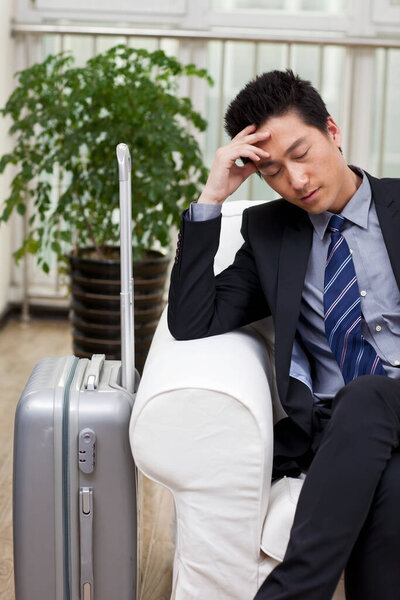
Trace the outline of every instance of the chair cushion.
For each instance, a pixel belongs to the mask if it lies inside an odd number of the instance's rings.
[[[303,483],[305,475],[298,478],[285,477],[272,484],[267,514],[265,520],[262,534],[261,547],[264,553],[279,561],[282,561],[287,547],[298,499]]]

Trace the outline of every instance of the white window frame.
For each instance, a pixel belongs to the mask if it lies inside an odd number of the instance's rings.
[[[81,0],[16,0],[16,22],[30,22],[57,21],[61,20],[128,25],[146,25],[203,30],[232,28],[237,29],[248,29],[254,32],[264,30],[318,32],[337,33],[351,36],[358,35],[373,37],[388,32],[400,35],[400,6],[392,6],[389,0],[349,0],[349,11],[347,15],[316,12],[305,13],[297,11],[295,2],[292,11],[283,13],[278,10],[265,11],[253,9],[247,10],[217,11],[213,10],[211,0],[155,0],[144,5],[140,0],[119,0],[111,6],[109,0],[88,0],[82,5]]]
[[[163,15],[181,15],[185,13],[186,9],[186,0],[154,0],[150,3],[145,4],[140,0],[118,0],[118,2],[113,4],[108,0],[86,0],[85,5],[86,11],[101,12],[109,12],[142,14]],[[33,6],[40,12],[45,11],[55,11],[62,12],[66,10],[80,13],[82,9],[82,4],[81,0],[34,0]]]
[[[82,4],[81,0],[16,0],[16,21],[36,23],[46,21],[90,22],[107,24],[116,23],[123,25],[146,25],[203,30],[230,28],[255,31],[293,31],[337,33],[350,36],[359,35],[370,37],[378,36],[380,32],[400,35],[400,6],[392,6],[389,0],[349,0],[349,12],[345,15],[317,12],[299,13],[294,2],[292,11],[283,13],[278,10],[265,11],[253,9],[247,10],[217,11],[212,9],[212,0],[155,0],[144,5],[140,0],[119,0],[111,6],[109,0],[89,0]]]
[[[372,13],[373,22],[379,27],[384,25],[386,29],[395,30],[400,30],[400,4],[396,6],[391,5],[390,0],[374,0],[373,5],[373,15]]]
[[[180,24],[186,18],[188,7],[192,4],[192,0],[154,0],[144,5],[140,0],[119,0],[113,4],[106,0],[88,0],[83,4],[78,0],[16,0],[16,21],[33,23],[48,21],[68,20],[69,22],[114,23],[125,24],[129,23],[154,24],[168,26]]]

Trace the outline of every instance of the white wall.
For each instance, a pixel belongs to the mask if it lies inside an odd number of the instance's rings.
[[[13,88],[13,75],[15,68],[15,48],[14,41],[10,35],[10,21],[14,13],[14,0],[0,0],[0,7],[0,106],[3,107]],[[7,306],[8,291],[10,283],[11,267],[11,224],[3,225],[0,226],[0,316]],[[0,117],[0,156],[11,150],[11,140],[7,133],[10,123],[2,117]],[[9,168],[4,175],[0,175],[0,206],[8,195],[10,176]]]

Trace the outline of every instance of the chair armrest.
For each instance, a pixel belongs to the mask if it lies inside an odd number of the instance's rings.
[[[169,333],[164,312],[151,347],[137,395],[130,426],[130,440],[136,464],[145,475],[169,488],[173,495],[177,514],[177,537],[174,573],[182,598],[252,598],[257,590],[261,534],[269,497],[273,448],[273,421],[269,384],[270,370],[267,346],[261,335],[252,326],[222,335],[191,341],[176,341]]]
[[[136,428],[143,412],[150,410],[150,405],[155,402],[162,403],[159,398],[164,395],[186,397],[186,391],[198,390],[201,396],[213,394],[226,396],[231,402],[239,404],[249,414],[264,441],[272,445],[271,433],[273,425],[270,388],[274,385],[268,345],[263,337],[255,327],[251,326],[221,335],[196,340],[176,341],[168,331],[165,308],[151,346],[137,394],[130,425],[131,443],[136,454]],[[188,402],[182,409],[187,413],[194,407]],[[158,425],[162,425],[157,418]]]
[[[193,388],[217,391],[231,395],[244,404],[259,422],[260,426],[269,427],[269,398],[268,387],[274,385],[273,371],[270,358],[273,342],[266,337],[264,320],[232,332],[195,340],[176,341],[167,328],[167,306],[163,312],[152,342],[141,379],[133,411],[132,426],[148,402],[159,394],[172,391]],[[268,406],[268,419],[265,411]]]

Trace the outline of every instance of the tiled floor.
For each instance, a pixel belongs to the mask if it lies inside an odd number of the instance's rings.
[[[69,323],[61,321],[33,320],[27,324],[16,320],[10,322],[0,333],[0,379],[1,383],[0,404],[0,600],[14,600],[12,544],[12,451],[14,411],[20,395],[34,365],[42,358],[46,356],[66,355],[71,353],[71,340]],[[141,592],[139,600],[166,600],[170,597],[171,589],[173,546],[170,536],[170,524],[172,512],[172,501],[168,491],[148,480],[143,480],[142,484],[143,496],[143,520],[139,535],[141,542],[141,562],[139,572],[141,584]]]

